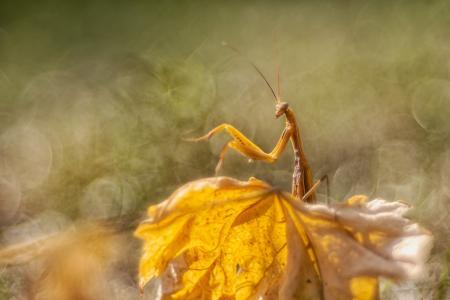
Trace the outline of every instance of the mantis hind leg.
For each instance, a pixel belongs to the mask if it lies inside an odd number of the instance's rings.
[[[315,182],[303,196],[301,201],[310,202],[312,202],[307,200],[314,199],[311,197],[315,197],[315,193],[317,189],[323,181],[326,181],[326,195],[327,193],[326,199],[326,203],[329,204],[329,196],[330,192],[329,181],[328,175],[323,175],[319,180]]]

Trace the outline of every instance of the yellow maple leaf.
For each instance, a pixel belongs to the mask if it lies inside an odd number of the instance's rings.
[[[432,238],[430,234],[409,220],[402,217],[409,207],[404,203],[379,200],[368,201],[362,196],[353,197],[344,204],[330,206],[300,202],[287,193],[282,192],[255,178],[245,182],[226,177],[214,177],[191,182],[178,189],[165,201],[148,209],[149,218],[137,228],[135,235],[145,241],[139,269],[140,289],[152,280],[155,284],[154,298],[162,299],[376,299],[378,295],[378,275],[394,279],[407,279],[418,273],[431,245]]]

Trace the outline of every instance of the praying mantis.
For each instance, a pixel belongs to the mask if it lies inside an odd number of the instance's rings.
[[[325,180],[327,181],[327,199],[329,194],[328,179],[326,174],[313,185],[313,178],[312,171],[307,161],[300,132],[300,128],[297,122],[294,112],[287,102],[281,101],[279,68],[277,74],[278,89],[276,93],[265,76],[254,63],[249,60],[248,61],[264,81],[269,88],[275,100],[275,116],[277,119],[284,115],[285,119],[285,127],[277,143],[271,152],[266,152],[248,138],[231,124],[224,123],[214,128],[204,135],[198,138],[188,139],[188,141],[196,142],[208,140],[216,134],[224,130],[233,139],[224,145],[219,155],[219,160],[215,169],[216,175],[222,167],[227,150],[231,148],[242,154],[251,160],[256,160],[268,163],[275,163],[285,149],[290,140],[294,153],[294,168],[292,177],[292,190],[291,192],[294,197],[310,203],[315,202],[316,198],[315,192],[320,183]],[[243,56],[237,49],[226,44],[223,44],[241,56]]]

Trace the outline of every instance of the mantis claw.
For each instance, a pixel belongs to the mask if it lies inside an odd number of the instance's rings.
[[[215,169],[215,176],[219,176],[218,175],[221,169],[223,164],[223,160],[219,160],[219,161],[216,166]]]
[[[206,134],[206,135],[196,138],[184,138],[181,140],[188,142],[198,142],[208,140],[212,137],[211,136],[210,134]]]

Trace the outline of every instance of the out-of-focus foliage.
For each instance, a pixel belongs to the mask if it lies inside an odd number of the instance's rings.
[[[84,223],[72,228],[37,239],[0,249],[0,265],[12,268],[21,268],[25,283],[16,282],[15,285],[22,285],[29,299],[56,300],[71,300],[75,299],[84,300],[97,299],[102,296],[111,299],[122,299],[136,296],[124,290],[117,293],[116,286],[110,286],[110,282],[116,283],[114,278],[121,264],[121,260],[126,260],[124,256],[127,247],[123,245],[130,239],[111,228],[110,224]]]
[[[359,193],[392,200],[403,199],[414,205],[411,216],[433,232],[436,242],[426,279],[406,286],[383,285],[385,299],[404,297],[416,298],[447,294],[449,232],[450,130],[449,118],[450,4],[446,1],[284,1],[280,3],[269,1],[129,1],[120,3],[108,1],[40,1],[2,0],[0,6],[0,242],[2,247],[27,241],[69,228],[77,219],[134,219],[148,204],[165,198],[182,183],[212,175],[223,140],[212,140],[209,147],[183,143],[181,138],[199,135],[221,122],[231,123],[267,150],[273,146],[284,124],[273,117],[273,101],[263,82],[245,61],[219,45],[224,40],[237,47],[259,65],[268,78],[273,80],[277,64],[281,67],[282,96],[297,113],[309,162],[316,177],[328,174],[331,180],[332,201],[337,202]],[[292,159],[289,150],[276,165],[250,164],[230,151],[222,173],[242,180],[254,175],[286,190],[290,187]],[[21,267],[0,271],[0,294],[24,298],[26,284]],[[136,261],[128,259],[113,281],[118,291],[134,285]],[[139,257],[139,251],[130,251],[126,257]]]
[[[412,222],[402,217],[409,209],[406,204],[399,202],[389,202],[379,199],[368,202],[365,196],[354,196],[345,203],[332,206],[306,204],[254,178],[245,183],[228,177],[215,177],[191,182],[181,187],[166,200],[148,209],[148,219],[137,228],[135,234],[145,241],[140,264],[139,280],[142,290],[150,280],[153,284],[152,298],[157,299],[320,299],[378,299],[378,276],[399,280],[409,279],[420,274],[431,247],[431,234]]]

